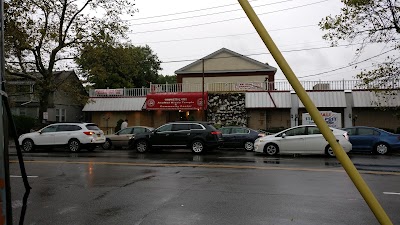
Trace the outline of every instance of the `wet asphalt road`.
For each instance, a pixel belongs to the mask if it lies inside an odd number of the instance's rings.
[[[375,217],[337,160],[323,156],[291,156],[268,157],[264,155],[238,150],[223,150],[200,155],[194,155],[186,150],[163,151],[154,153],[140,154],[127,150],[99,150],[92,152],[69,153],[61,148],[54,151],[43,151],[24,154],[30,184],[32,188],[24,224],[71,224],[75,225],[112,224],[246,224],[379,224]],[[400,168],[400,155],[381,156],[360,154],[350,154],[352,160],[394,224],[400,224],[400,193]],[[12,185],[13,211],[14,224],[18,224],[24,192],[15,153],[11,148],[10,169]]]

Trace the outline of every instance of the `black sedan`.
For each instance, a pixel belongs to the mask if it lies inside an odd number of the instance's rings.
[[[254,147],[254,142],[257,138],[265,136],[265,133],[252,129],[244,127],[238,126],[226,126],[228,127],[223,127],[219,129],[221,131],[223,139],[223,143],[222,148],[243,148],[247,151],[253,151]]]

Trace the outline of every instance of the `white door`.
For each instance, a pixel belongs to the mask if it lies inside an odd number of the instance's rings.
[[[280,150],[279,148],[280,153],[292,153],[294,154],[302,152],[306,148],[305,143],[305,137],[308,135],[305,135],[306,128],[304,127],[298,127],[286,131],[282,136],[282,140],[280,140]]]
[[[59,125],[57,129],[57,132],[55,133],[54,142],[55,145],[64,145],[68,143],[68,141],[76,135],[76,131],[81,129],[79,126],[75,125]]]
[[[305,151],[302,153],[306,154],[310,153],[317,154],[324,154],[325,152],[325,147],[326,147],[328,143],[327,142],[318,128],[319,127],[308,127],[307,132],[308,135],[307,136],[305,139],[305,143],[306,147]]]
[[[53,145],[54,143],[54,138],[57,130],[57,126],[59,125],[50,125],[50,126],[43,128],[35,138],[34,141],[36,145]]]

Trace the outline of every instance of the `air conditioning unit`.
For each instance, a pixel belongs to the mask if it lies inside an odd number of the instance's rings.
[[[330,84],[328,83],[319,83],[321,84],[317,84],[313,86],[313,90],[330,90]]]

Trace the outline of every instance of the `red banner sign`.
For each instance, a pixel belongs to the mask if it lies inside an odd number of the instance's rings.
[[[159,93],[149,94],[145,97],[147,98],[146,103],[146,109],[151,110],[201,110],[203,106],[203,98],[201,92],[195,92],[191,93]],[[204,99],[205,103],[204,108],[205,110],[207,107],[207,100],[208,96],[207,93],[204,93]]]

